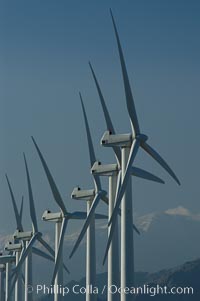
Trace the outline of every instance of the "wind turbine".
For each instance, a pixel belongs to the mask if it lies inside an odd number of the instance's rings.
[[[18,211],[13,191],[9,180],[7,174],[6,177],[7,182],[11,197],[11,199],[14,211],[16,223],[17,230],[23,232],[22,220],[23,206],[23,196],[22,198],[20,211]],[[19,270],[18,277],[18,278],[15,284],[15,301],[21,301],[22,297],[22,277],[21,270]],[[22,249],[22,245],[17,242],[19,242],[18,240],[14,240],[14,243],[18,243],[15,247],[15,245],[11,247],[10,243],[7,244],[5,248],[8,251],[14,251],[16,256],[16,263],[15,261],[16,267],[18,264]]]
[[[8,177],[6,174],[6,178],[10,194],[15,216],[16,224],[16,229],[17,233],[24,233],[22,221],[23,205],[23,195],[22,198],[21,205],[19,211],[18,209],[13,191]],[[16,239],[16,233],[15,231],[14,238],[14,243],[10,242],[10,240],[7,244],[6,243],[5,250],[10,252],[14,252],[16,256],[16,260],[15,265],[17,266],[19,261],[22,249],[24,246],[24,242],[20,243],[20,239]],[[21,269],[19,269],[18,273],[18,277],[15,284],[15,301],[21,301],[22,299],[22,276]],[[41,250],[37,248],[33,247],[32,248],[32,252],[37,255],[48,260],[53,261],[54,261],[54,258]]]
[[[0,257],[0,265],[4,265],[5,267],[5,271],[6,275],[5,280],[5,301],[8,301],[11,294],[10,295],[11,279],[11,266],[14,261],[15,263],[15,256],[13,255],[3,255],[1,252]]]
[[[86,230],[87,230],[86,249],[86,287],[89,287],[91,284],[94,288],[96,285],[96,254],[95,231],[95,222],[96,216],[94,212],[90,217],[90,221]],[[79,186],[75,188],[72,193],[72,198],[74,199],[83,200],[87,201],[87,216],[89,215],[90,209],[95,198],[98,193],[102,191],[101,184],[99,177],[93,175],[94,189],[85,190],[81,190]],[[95,155],[93,144],[86,113],[84,105],[81,94],[80,94],[81,103],[84,119],[86,129],[87,139],[89,151],[90,166],[91,168],[96,160]],[[97,297],[96,294],[86,293],[86,301],[95,301]],[[74,248],[70,255],[70,259],[74,253],[77,248]],[[103,197],[104,201],[108,202],[106,197],[106,191]],[[79,235],[79,240],[80,242],[83,236]],[[108,218],[107,216],[103,216],[104,220]],[[78,242],[77,245],[78,247]]]
[[[101,162],[96,161],[91,169],[92,173],[98,175],[103,176],[107,176],[109,179],[109,220],[111,217],[113,212],[116,193],[120,187],[121,177],[121,153],[119,148],[113,146],[114,151],[117,163],[111,164],[102,165]],[[118,239],[118,222],[116,221],[115,229],[112,237],[112,241],[108,253],[108,287],[111,287],[112,285],[120,286],[120,273],[119,262]],[[113,134],[115,134],[115,132],[112,121],[109,114],[102,92],[98,81],[91,63],[89,64],[92,74],[97,90],[103,111],[107,127],[107,130]],[[136,167],[132,167],[131,175],[134,176],[153,181],[160,183],[164,183],[164,181],[156,176],[146,171]],[[108,291],[107,296],[108,301],[113,301],[119,299],[119,295],[113,294]],[[108,229],[108,236],[110,232],[110,226]],[[105,257],[104,262],[105,264]]]
[[[22,243],[13,243],[9,241],[10,242],[7,242],[4,249],[10,253],[14,253],[13,254],[15,257],[15,266],[17,266],[19,261],[20,256],[22,249]],[[18,278],[15,284],[15,301],[19,301],[22,300],[22,274],[20,270],[20,272]]]
[[[28,167],[25,155],[24,153],[24,160],[27,180],[28,188],[29,200],[29,204],[30,214],[32,222],[32,231],[24,232],[21,224],[22,229],[17,229],[14,234],[14,239],[22,240],[24,244],[17,266],[13,270],[13,280],[12,285],[10,290],[10,294],[11,294],[15,284],[21,272],[22,265],[25,260],[25,301],[32,301],[32,293],[28,292],[28,285],[32,285],[32,251],[39,255],[53,261],[53,258],[42,251],[32,247],[37,240],[54,258],[55,253],[49,244],[42,238],[42,234],[38,228],[36,215],[35,208],[31,183]],[[10,190],[13,201],[14,200],[12,190]],[[8,188],[11,188],[10,184]],[[16,209],[15,212],[16,215]],[[8,183],[9,185],[9,180]]]
[[[116,203],[115,208],[108,224],[111,225],[109,237],[106,250],[106,255],[113,237],[117,218],[118,211],[121,205],[122,216],[121,217],[121,289],[122,287],[121,301],[125,301],[132,300],[132,296],[124,292],[124,288],[134,286],[134,259],[133,236],[131,226],[133,221],[132,212],[132,198],[131,175],[133,162],[139,148],[140,146],[161,165],[172,177],[180,186],[180,183],[177,177],[168,165],[154,149],[146,142],[148,138],[146,135],[141,134],[131,89],[121,46],[117,30],[113,16],[111,11],[111,16],[117,41],[125,91],[127,108],[131,122],[132,130],[132,134],[120,134],[122,135],[113,134],[108,131],[106,131],[101,141],[102,145],[110,147],[116,146],[121,148],[121,159],[122,181],[120,188],[116,196]]]
[[[55,200],[61,211],[62,212],[56,213],[50,213],[46,212],[47,217],[49,213],[49,218],[53,220],[55,218],[59,217],[61,222],[62,222],[61,229],[57,235],[59,238],[57,247],[57,251],[55,263],[55,266],[52,279],[52,285],[55,285],[56,276],[61,273],[62,273],[62,265],[61,265],[63,258],[63,249],[64,237],[67,226],[69,220],[82,220],[87,218],[87,216],[86,212],[82,212],[78,211],[70,213],[67,210],[57,186],[54,180],[45,160],[36,142],[32,136],[32,138],[33,142],[35,146],[43,167],[53,195]],[[55,301],[60,300],[61,296],[55,293],[54,298]],[[61,276],[61,279],[62,283],[59,283],[59,285],[63,285],[63,280]]]

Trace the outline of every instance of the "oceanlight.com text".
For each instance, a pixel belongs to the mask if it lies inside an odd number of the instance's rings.
[[[112,285],[108,288],[106,284],[101,288],[96,287],[98,286],[93,287],[92,285],[85,286],[81,286],[77,284],[71,287],[58,285],[50,285],[50,286],[43,284],[39,284],[35,286],[28,286],[27,289],[29,293],[33,293],[47,295],[54,295],[55,293],[59,295],[65,296],[69,294],[73,294],[77,295],[82,294],[82,295],[87,294],[92,294],[99,295],[104,294],[108,291],[112,295],[119,294],[144,295],[148,295],[152,297],[159,295],[193,295],[194,291],[193,287],[171,287],[156,285],[157,286],[152,286],[145,284],[141,286],[135,287],[127,287],[123,288]]]

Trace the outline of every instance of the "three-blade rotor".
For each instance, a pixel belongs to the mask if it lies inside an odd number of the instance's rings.
[[[146,135],[141,134],[138,119],[136,112],[134,101],[128,76],[127,70],[121,45],[114,18],[111,9],[110,11],[112,20],[116,39],[117,43],[120,61],[123,79],[126,101],[127,108],[131,123],[132,129],[132,141],[128,160],[125,173],[122,182],[121,186],[116,197],[116,203],[113,213],[109,222],[109,226],[111,224],[110,237],[114,231],[112,228],[114,229],[117,216],[117,213],[120,207],[122,199],[126,189],[128,182],[130,176],[131,176],[133,168],[132,165],[138,151],[140,146],[141,147],[168,172],[171,177],[176,181],[179,186],[180,182],[175,174],[169,166],[161,156],[146,142],[148,138]],[[108,244],[106,250],[108,250],[111,240],[109,237]]]

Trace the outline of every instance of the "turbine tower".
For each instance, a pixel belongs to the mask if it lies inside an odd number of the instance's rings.
[[[102,165],[99,161],[95,162],[91,170],[92,173],[97,175],[106,176],[109,178],[109,218],[111,218],[113,212],[116,193],[119,189],[121,180],[121,153],[118,147],[113,146],[113,150],[115,154],[116,160],[116,164],[110,164]],[[119,260],[119,256],[118,233],[118,223],[116,220],[116,224],[110,247],[108,253],[108,287],[115,285],[116,287],[120,287],[120,275]],[[107,130],[113,134],[115,134],[115,132],[112,121],[109,114],[102,92],[98,81],[91,63],[89,63],[93,78],[96,86],[100,101],[103,111],[105,120],[106,122]],[[148,172],[139,168],[132,167],[132,176],[140,177],[140,178],[160,183],[164,183],[163,180]],[[107,296],[107,301],[115,301],[120,299],[119,295],[113,294],[108,291]],[[110,232],[110,226],[108,229],[108,236]],[[104,264],[106,259],[104,258]]]
[[[5,264],[0,264],[0,301],[5,301],[5,293],[4,289],[5,275]]]
[[[5,274],[6,272],[5,281],[5,301],[8,301],[11,295],[10,291],[11,285],[11,269],[12,263],[14,263],[16,259],[17,258],[13,255],[2,255],[2,252],[0,255],[0,265],[6,266],[5,267]]]
[[[103,146],[111,147],[115,146],[121,148],[121,160],[122,182],[119,190],[116,195],[116,205],[109,223],[109,227],[111,225],[105,257],[109,249],[114,233],[115,226],[117,221],[117,215],[121,204],[121,286],[122,290],[121,297],[121,301],[128,301],[134,299],[131,295],[124,292],[124,288],[134,286],[134,256],[133,235],[131,226],[133,222],[132,207],[132,190],[131,179],[132,165],[137,152],[140,146],[162,166],[174,179],[179,184],[180,184],[179,180],[171,169],[167,164],[155,150],[153,150],[147,142],[148,137],[141,134],[137,117],[133,98],[127,72],[124,58],[115,22],[111,11],[111,15],[117,42],[121,66],[123,78],[126,99],[126,103],[132,127],[132,133],[119,135],[113,134],[108,131],[105,133],[101,141]]]

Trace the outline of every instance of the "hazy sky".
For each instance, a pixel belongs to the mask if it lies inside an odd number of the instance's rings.
[[[181,205],[195,212],[200,212],[200,202],[199,198],[200,186],[199,170],[200,162],[199,118],[200,104],[199,80],[200,26],[200,2],[175,0],[161,1],[61,1],[49,0],[19,1],[0,0],[0,134],[0,230],[10,233],[15,229],[14,216],[4,174],[8,173],[19,205],[22,193],[25,195],[25,223],[30,229],[26,180],[22,152],[26,152],[30,170],[36,206],[39,221],[43,212],[47,208],[58,210],[55,205],[44,173],[30,137],[34,136],[44,154],[69,210],[85,210],[85,203],[69,199],[74,185],[92,189],[92,179],[89,172],[89,159],[82,113],[78,93],[82,92],[86,107],[98,160],[113,163],[115,159],[111,150],[100,146],[100,139],[106,128],[96,89],[87,64],[91,60],[99,80],[117,131],[121,133],[130,132],[130,125],[125,103],[124,93],[116,43],[108,8],[112,7],[117,24],[125,56],[141,128],[143,132],[149,136],[149,143],[159,151],[171,166],[181,180],[182,186],[178,187],[158,165],[141,150],[137,157],[136,164],[166,179],[166,186],[133,179],[134,210],[139,214],[171,208]],[[46,229],[48,225],[40,221],[40,229]],[[103,204],[98,210],[106,213],[106,208]],[[69,231],[74,230],[79,224],[73,223]]]

